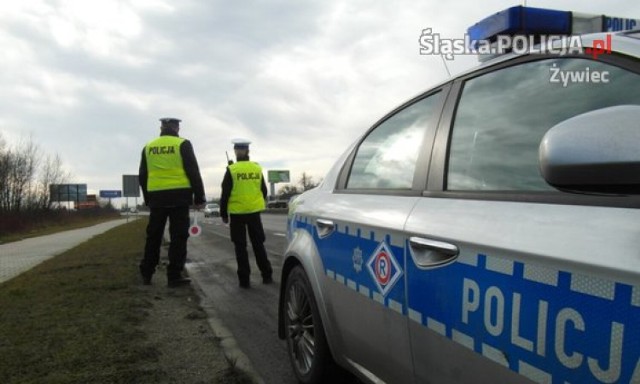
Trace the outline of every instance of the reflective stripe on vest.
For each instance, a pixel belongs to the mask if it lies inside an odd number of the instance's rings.
[[[185,139],[173,136],[166,135],[158,138],[148,143],[145,148],[146,159],[148,174],[147,189],[149,192],[175,189],[191,188],[191,185],[183,166],[183,162],[180,150],[180,146]]]
[[[262,182],[262,169],[257,163],[249,161],[239,161],[229,166],[230,173],[232,178],[233,187],[229,198],[228,207],[228,212],[232,214],[243,214],[259,212],[265,209],[265,203],[261,188]]]

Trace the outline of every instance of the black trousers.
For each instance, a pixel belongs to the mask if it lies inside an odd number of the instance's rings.
[[[169,219],[170,244],[168,253],[169,263],[167,270],[167,276],[169,280],[180,278],[186,261],[187,249],[188,229],[190,224],[189,211],[188,205],[184,207],[158,207],[150,209],[150,213],[149,220],[146,231],[146,242],[144,252],[144,256],[140,264],[140,270],[143,275],[150,276],[155,272],[155,269],[159,262],[161,244],[167,219]]]
[[[249,279],[251,271],[248,258],[247,245],[247,231],[252,245],[257,264],[261,272],[263,278],[272,278],[272,267],[267,257],[267,253],[264,246],[265,236],[261,220],[260,212],[248,214],[230,214],[230,231],[231,239],[234,244],[237,263],[238,268],[237,273],[240,282],[249,282]]]

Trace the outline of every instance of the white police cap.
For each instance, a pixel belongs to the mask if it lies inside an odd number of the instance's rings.
[[[182,121],[181,120],[176,118],[170,117],[165,117],[159,119],[163,126],[164,125],[178,124]]]
[[[234,145],[234,149],[249,149],[249,145],[251,142],[251,141],[246,139],[240,138],[236,138],[231,141]]]

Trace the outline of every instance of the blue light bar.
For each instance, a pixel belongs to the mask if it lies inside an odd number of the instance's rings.
[[[479,40],[485,40],[494,41],[498,35],[567,35],[571,33],[572,23],[572,13],[568,11],[561,11],[538,8],[525,7],[521,6],[515,6],[499,12],[482,20],[469,28],[467,32],[472,41]]]

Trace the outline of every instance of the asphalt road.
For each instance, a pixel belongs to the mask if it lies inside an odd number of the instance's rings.
[[[252,288],[248,290],[239,288],[236,272],[236,264],[233,246],[229,238],[229,228],[218,218],[204,219],[201,213],[198,221],[203,230],[201,236],[189,238],[188,268],[191,277],[195,279],[205,295],[206,305],[213,308],[216,315],[232,333],[240,348],[248,357],[257,373],[263,378],[266,384],[293,384],[297,383],[288,359],[285,342],[277,338],[277,308],[282,260],[282,256],[286,241],[286,214],[263,214],[263,223],[267,239],[265,243],[270,261],[273,267],[275,284],[264,286],[249,244],[249,250],[252,272],[251,280]]]

